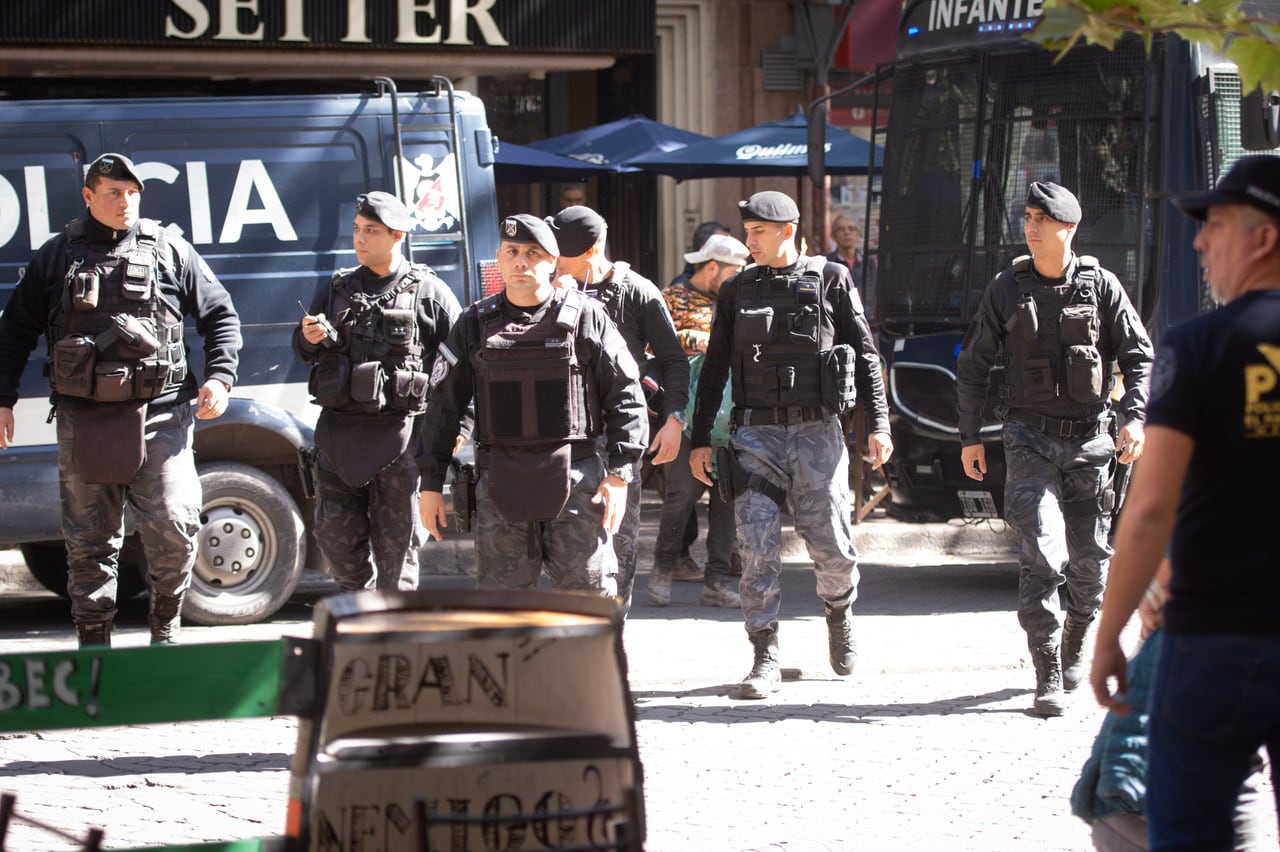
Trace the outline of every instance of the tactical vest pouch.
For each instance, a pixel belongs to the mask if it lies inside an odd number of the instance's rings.
[[[566,442],[558,445],[526,447],[506,446],[491,446],[488,451],[489,497],[497,511],[505,521],[512,523],[547,521],[556,519],[567,503],[571,487],[572,443]]]
[[[774,342],[774,311],[772,307],[743,309],[739,310],[734,329],[734,335],[742,340],[747,345],[760,345]]]
[[[93,399],[104,403],[125,402],[133,396],[133,365],[123,362],[97,361],[94,367],[94,384]]]
[[[428,373],[404,369],[392,372],[392,384],[390,398],[390,407],[399,410],[411,412],[417,412],[425,410],[429,378]]]
[[[64,396],[87,398],[93,393],[94,368],[97,351],[92,339],[86,336],[74,335],[62,338],[54,344],[51,360],[51,384],[57,393]]]
[[[358,404],[375,406],[381,404],[385,375],[380,362],[374,361],[369,361],[354,366],[351,371],[351,399]]]
[[[1024,343],[1029,346],[1033,346],[1036,342],[1039,328],[1037,307],[1033,298],[1028,293],[1017,303],[1016,323],[1020,334]]]
[[[160,395],[166,386],[171,386],[169,382],[172,369],[169,363],[157,358],[148,358],[140,361],[134,365],[134,397],[141,399],[151,399]],[[185,377],[185,364],[182,369],[183,375],[175,381],[174,385],[180,384]]]
[[[413,342],[416,323],[415,311],[410,309],[382,309],[382,331],[385,338],[392,351],[398,354],[406,354],[410,346]]]
[[[96,270],[77,272],[74,279],[72,293],[72,305],[75,310],[87,311],[96,309],[98,304],[99,290],[99,277]]]
[[[856,370],[857,352],[847,344],[839,344],[819,353],[821,365],[821,396],[824,405],[835,414],[840,414],[852,408],[856,399]]]
[[[1056,399],[1058,395],[1055,381],[1054,381],[1052,360],[1047,358],[1027,358],[1019,370],[1023,385],[1025,400],[1032,402],[1046,402]]]
[[[1098,349],[1094,346],[1073,345],[1065,349],[1065,373],[1066,395],[1070,400],[1080,403],[1095,403],[1101,401],[1103,397],[1104,378],[1102,360]]]
[[[141,401],[104,405],[83,401],[74,403],[74,427],[72,431],[72,464],[77,475],[86,483],[122,485],[131,483],[146,458],[144,431],[146,403]]]
[[[788,316],[788,333],[793,341],[803,340],[816,342],[818,338],[819,322],[818,310],[813,305],[800,308]]]
[[[770,405],[785,406],[795,404],[798,398],[796,384],[796,367],[788,365],[776,366],[765,373],[765,393]]]
[[[151,298],[151,268],[153,257],[153,252],[145,250],[135,250],[130,252],[125,265],[125,274],[121,285],[123,297],[130,301],[145,301]]]
[[[320,353],[309,377],[309,390],[316,404],[322,407],[340,408],[351,403],[350,384],[350,364],[344,353],[324,351]]]
[[[1099,334],[1099,324],[1096,306],[1091,304],[1066,305],[1061,311],[1060,332],[1061,343],[1064,347],[1085,346],[1093,347],[1097,342]]]

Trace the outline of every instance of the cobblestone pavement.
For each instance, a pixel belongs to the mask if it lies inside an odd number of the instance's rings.
[[[673,607],[661,610],[645,604],[646,575],[642,573],[632,614],[624,632],[643,768],[649,851],[656,852],[862,850],[1090,850],[1087,826],[1070,814],[1068,796],[1104,715],[1085,690],[1073,696],[1066,716],[1044,720],[1029,714],[1034,676],[1014,611],[1016,568],[1010,563],[908,558],[901,552],[867,553],[854,625],[862,649],[855,674],[845,680],[832,675],[827,662],[825,628],[810,566],[797,560],[785,569],[781,653],[787,677],[780,693],[768,700],[745,702],[733,698],[734,686],[750,669],[751,652],[737,611],[698,607],[699,584],[675,583]],[[278,835],[284,827],[288,766],[297,728],[293,719],[282,718],[0,736],[0,790],[18,793],[19,811],[79,834],[93,825],[106,827],[106,848]],[[272,622],[240,628],[187,628],[186,642],[217,642],[310,634],[307,605],[293,602]],[[12,629],[12,604],[0,609],[0,651],[70,647],[70,630]],[[54,837],[19,826],[7,848],[35,852],[72,848]],[[117,632],[121,646],[145,643],[146,621],[134,602]],[[646,506],[644,539],[650,546],[657,513]],[[460,578],[432,577],[425,585],[458,585]]]

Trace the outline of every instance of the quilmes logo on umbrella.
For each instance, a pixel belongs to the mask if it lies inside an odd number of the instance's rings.
[[[739,160],[771,160],[806,156],[808,151],[807,145],[795,144],[762,145],[755,143],[739,146],[735,152],[735,157]],[[829,153],[831,149],[831,143],[824,143],[824,153]]]

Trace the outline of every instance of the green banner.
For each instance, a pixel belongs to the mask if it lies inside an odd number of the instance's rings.
[[[110,649],[88,649],[66,652],[0,655],[0,732],[7,732],[268,716],[279,714],[283,662],[287,639],[269,641]]]

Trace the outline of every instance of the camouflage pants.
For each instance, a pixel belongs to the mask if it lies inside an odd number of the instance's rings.
[[[424,541],[418,510],[419,474],[412,452],[407,452],[377,473],[369,483],[357,489],[347,485],[325,462],[322,454],[316,477],[315,538],[341,591],[346,592],[376,589],[380,591],[413,590],[417,588],[419,576],[419,549]]]
[[[1032,647],[1058,644],[1060,636],[1060,608],[1085,620],[1093,617],[1101,603],[1107,565],[1112,553],[1108,540],[1110,514],[1102,508],[1103,495],[1110,487],[1114,442],[1108,432],[1092,438],[1063,438],[1050,435],[1016,421],[1006,420],[1002,431],[1007,471],[1004,517],[1019,535],[1019,586],[1018,617]]]
[[[636,574],[639,543],[638,537],[640,521],[642,489],[641,476],[641,466],[637,463],[633,468],[633,481],[628,485],[627,504],[618,532],[613,536],[613,546],[618,567],[618,596],[622,601],[624,617],[629,612]]]
[[[737,428],[731,440],[740,464],[749,473],[763,474],[786,491],[795,528],[804,540],[815,571],[818,596],[827,604],[842,606],[855,600],[858,578],[857,553],[852,540],[848,478],[848,456],[839,420],[834,415],[823,420],[787,426],[746,426]],[[768,497],[752,488],[734,500],[738,545],[743,567],[740,590],[746,629],[750,633],[766,629],[777,630],[781,596],[781,509]]]
[[[598,457],[592,456],[572,463],[570,494],[565,506],[554,520],[530,523],[506,521],[497,511],[490,497],[488,471],[482,471],[476,486],[476,512],[475,533],[478,589],[535,590],[543,571],[556,590],[591,592],[612,598],[618,591],[618,565],[611,538],[602,525],[603,507],[592,502],[604,475],[604,465]]]
[[[128,485],[86,484],[72,467],[72,443],[76,422],[76,405],[63,401],[56,411],[62,526],[68,557],[68,589],[74,623],[82,625],[110,622],[116,612],[119,551],[124,539],[124,510],[127,502],[145,553],[153,608],[172,618],[180,611],[182,599],[191,584],[202,497],[192,449],[193,408],[184,403],[147,411],[144,429],[146,456],[141,468]]]

